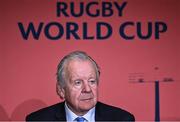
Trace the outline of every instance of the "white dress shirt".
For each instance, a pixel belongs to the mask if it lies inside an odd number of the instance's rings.
[[[66,103],[65,102],[65,106],[66,118],[68,122],[76,122],[75,118],[76,119],[78,117],[80,117],[74,113],[69,109]],[[81,116],[79,116],[84,118],[85,118],[85,122],[95,122],[95,107],[94,107],[88,111],[85,115]]]

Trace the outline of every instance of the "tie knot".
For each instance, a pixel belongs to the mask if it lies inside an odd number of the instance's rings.
[[[76,120],[78,122],[84,122],[85,120],[85,118],[83,117],[77,117]]]

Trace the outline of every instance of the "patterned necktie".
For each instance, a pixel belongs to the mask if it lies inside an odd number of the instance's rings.
[[[81,117],[77,117],[76,120],[78,122],[85,122],[85,118]]]

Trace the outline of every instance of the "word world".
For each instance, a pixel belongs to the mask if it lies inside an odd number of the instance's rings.
[[[61,22],[57,21],[44,22],[42,21],[35,25],[32,21],[28,23],[24,24],[23,22],[18,22],[18,27],[23,39],[28,40],[30,36],[37,40],[43,35],[44,36],[48,39],[51,40],[59,40],[63,38],[64,39],[69,40],[73,39],[78,40],[102,40],[107,39],[113,36],[113,31],[117,31],[119,36],[124,39],[127,40],[132,40],[136,38],[143,40],[152,39],[156,39],[156,40],[160,39],[161,35],[167,31],[167,25],[165,22],[161,21],[149,21],[145,22],[137,21],[136,22],[132,21],[127,21],[119,22],[118,21],[119,25],[111,25],[114,23],[110,23],[102,21],[98,21],[99,16],[100,17],[105,19],[103,20],[110,19],[108,18],[113,19],[113,17],[123,17],[125,9],[126,9],[128,3],[126,2],[118,3],[120,2],[104,2],[98,2],[94,1],[84,2],[75,3],[75,1],[67,2],[62,2],[62,1],[56,3],[56,17],[58,18],[62,18],[67,20],[66,22],[62,24]],[[81,22],[82,23],[76,21],[72,21],[68,18],[79,18],[84,16],[87,16],[95,20],[94,26],[93,24],[85,20]],[[93,30],[94,33],[90,33],[90,29]],[[56,31],[56,33],[52,33],[52,29]],[[132,33],[126,33],[130,30],[134,30],[130,32]]]

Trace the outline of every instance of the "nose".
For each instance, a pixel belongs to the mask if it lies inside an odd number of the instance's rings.
[[[91,92],[91,88],[88,83],[85,83],[83,88],[83,92]]]

